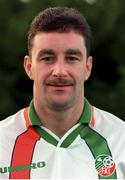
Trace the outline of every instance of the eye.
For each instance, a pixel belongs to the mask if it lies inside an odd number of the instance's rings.
[[[80,61],[80,58],[77,56],[67,56],[67,58],[66,58],[68,62],[73,63],[77,62],[75,61]]]
[[[48,64],[50,63],[53,63],[55,59],[53,56],[44,56],[40,58],[40,61],[44,61],[43,62]]]

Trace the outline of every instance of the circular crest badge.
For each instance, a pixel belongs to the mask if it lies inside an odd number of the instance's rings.
[[[95,161],[95,167],[97,171],[100,176],[107,177],[111,175],[112,175],[115,170],[115,164],[111,156],[103,154],[104,155],[101,155],[97,156],[97,157]]]

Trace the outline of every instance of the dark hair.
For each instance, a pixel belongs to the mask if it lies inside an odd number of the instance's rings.
[[[33,39],[37,33],[42,32],[60,32],[60,33],[64,32],[68,32],[71,30],[73,30],[80,34],[84,37],[87,51],[87,57],[89,54],[90,49],[90,45],[91,33],[90,28],[86,20],[82,14],[76,10],[72,8],[64,7],[54,7],[52,8],[48,8],[43,11],[40,12],[33,20],[30,27],[28,34],[28,48],[29,54],[30,54],[32,47]]]

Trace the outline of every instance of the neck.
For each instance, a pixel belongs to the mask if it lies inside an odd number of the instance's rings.
[[[81,115],[83,110],[84,100],[82,100],[82,101],[76,104],[71,108],[68,109],[64,111],[60,111],[58,112],[53,110],[46,107],[39,108],[35,102],[34,103],[35,108],[36,112],[37,113],[39,117],[42,122],[43,126],[47,128],[57,135],[57,136],[61,138],[65,133],[77,123]]]

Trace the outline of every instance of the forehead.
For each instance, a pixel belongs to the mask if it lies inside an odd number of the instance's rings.
[[[59,50],[70,49],[74,49],[78,48],[82,51],[86,51],[85,42],[85,40],[83,36],[73,31],[69,32],[62,33],[52,32],[48,32],[50,33],[44,32],[40,32],[37,34],[36,35],[33,40],[32,48],[32,52],[35,51],[37,51],[43,49],[48,49]]]

